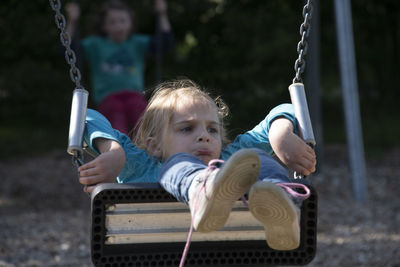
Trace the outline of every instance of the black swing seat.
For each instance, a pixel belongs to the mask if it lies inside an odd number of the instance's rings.
[[[93,265],[99,266],[178,266],[182,255],[190,225],[190,213],[188,207],[184,204],[179,202],[156,183],[112,184],[99,184],[92,193],[91,200],[92,217],[91,228],[91,254]],[[317,195],[315,189],[304,179],[295,181],[307,184],[311,191],[311,196],[303,202],[301,216],[301,243],[298,249],[287,251],[277,251],[269,248],[265,240],[265,234],[262,225],[252,217],[248,210],[241,201],[237,201],[226,224],[221,230],[207,234],[194,232],[189,252],[186,259],[185,266],[257,266],[283,265],[305,265],[312,261],[316,252],[317,204]]]

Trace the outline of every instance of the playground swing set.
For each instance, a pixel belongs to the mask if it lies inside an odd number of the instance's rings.
[[[128,184],[106,183],[97,185],[91,195],[91,258],[94,266],[178,266],[182,258],[182,252],[190,226],[190,211],[186,205],[179,202],[156,183],[132,183]],[[265,233],[262,225],[252,217],[242,201],[237,201],[225,226],[220,231],[209,233],[193,233],[190,250],[181,263],[187,266],[262,266],[285,265],[304,265],[310,263],[315,256],[316,250],[317,218],[317,193],[308,180],[294,172],[296,182],[305,184],[310,190],[310,197],[302,202],[300,224],[300,247],[289,251],[279,251],[271,249],[265,241]],[[66,29],[66,20],[62,13],[60,0],[49,0],[51,7],[55,13],[55,22],[60,32],[60,40],[65,49],[65,59],[70,68],[69,74],[76,86],[73,92],[69,133],[69,140],[67,152],[71,155],[74,164],[77,168],[84,163],[83,158],[84,150],[83,137],[88,98],[88,92],[81,84],[81,74],[76,65],[76,56],[70,46],[71,39]],[[294,66],[296,74],[289,89],[291,99],[299,125],[300,133],[304,141],[312,147],[316,146],[301,76],[305,69],[305,59],[308,46],[307,41],[310,31],[310,23],[312,12],[312,1],[308,0],[303,9],[303,22],[300,27],[301,39],[297,46],[298,57]]]

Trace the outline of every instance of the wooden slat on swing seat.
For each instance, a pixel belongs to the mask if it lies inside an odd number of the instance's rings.
[[[158,243],[185,242],[188,234],[191,221],[190,213],[187,205],[179,202],[171,203],[149,203],[133,204],[129,203],[112,205],[106,208],[105,220],[106,236],[106,244],[146,243]],[[264,228],[249,212],[242,202],[238,201],[235,205],[225,226],[220,231],[209,233],[202,233],[194,232],[192,238],[192,242],[203,241],[242,240],[265,240]]]
[[[92,195],[92,210],[91,253],[93,264],[97,266],[178,266],[185,244],[190,225],[190,212],[186,205],[177,201],[156,183],[139,184],[102,184],[96,187]],[[312,193],[311,197],[303,202],[301,221],[301,243],[299,249],[288,251],[275,251],[267,246],[263,226],[252,217],[250,213],[241,201],[236,202],[227,223],[221,230],[210,233],[200,233],[194,232],[190,249],[185,266],[255,266],[278,265],[304,265],[308,263],[314,258],[316,250],[317,200],[316,192],[309,184]]]

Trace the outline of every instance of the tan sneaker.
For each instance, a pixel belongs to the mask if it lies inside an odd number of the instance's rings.
[[[249,208],[254,217],[264,225],[266,240],[269,247],[276,250],[292,250],[298,248],[300,244],[300,227],[299,223],[300,211],[290,198],[288,194],[278,184],[270,183],[272,182],[259,181],[252,186],[249,195]]]
[[[199,232],[209,232],[217,230],[224,226],[232,209],[233,204],[242,196],[249,191],[250,187],[257,181],[260,167],[258,154],[254,150],[246,149],[242,149],[233,154],[218,170],[211,161],[208,169],[201,171],[198,177],[193,182],[189,190],[189,205],[191,212],[193,224],[194,228]]]

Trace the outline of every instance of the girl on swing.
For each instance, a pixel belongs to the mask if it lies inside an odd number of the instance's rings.
[[[225,133],[224,120],[228,112],[227,107],[220,99],[214,100],[196,84],[188,79],[162,83],[155,91],[142,118],[133,144],[127,136],[112,128],[105,118],[93,110],[88,110],[86,123],[85,140],[89,147],[101,155],[79,168],[80,182],[85,185],[85,190],[91,192],[97,183],[115,181],[116,175],[118,182],[156,182],[157,178],[162,187],[180,201],[188,204],[191,212],[193,226],[199,232],[215,231],[223,227],[228,218],[233,205],[244,194],[248,193],[248,204],[251,214],[264,225],[267,243],[272,248],[278,250],[291,250],[297,248],[300,242],[300,231],[299,227],[300,207],[302,200],[308,197],[310,191],[304,185],[291,183],[286,169],[269,155],[275,153],[282,162],[295,171],[307,175],[315,171],[316,159],[314,151],[297,135],[297,124],[291,104],[284,104],[275,108],[253,129],[236,137],[235,141],[228,144]],[[300,194],[291,189],[302,187],[306,194]]]

